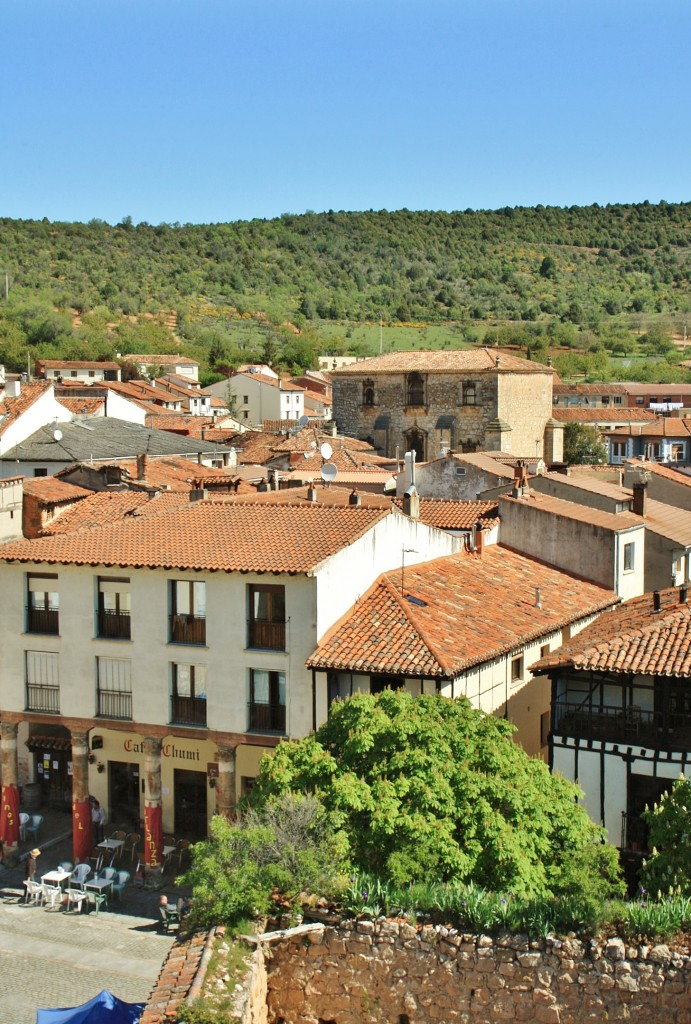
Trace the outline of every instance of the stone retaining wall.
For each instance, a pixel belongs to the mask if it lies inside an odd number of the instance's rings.
[[[522,936],[491,937],[462,934],[437,926],[415,927],[405,922],[360,920],[329,923],[320,930],[273,945],[267,956],[269,1021],[275,1024],[426,1024],[457,1022],[465,1024],[497,1024],[504,1021],[540,1022],[555,1024],[632,1020],[637,1024],[687,1024],[691,1019],[691,960],[688,950],[676,953],[665,945],[629,947],[619,938],[591,944],[574,938],[531,941]]]

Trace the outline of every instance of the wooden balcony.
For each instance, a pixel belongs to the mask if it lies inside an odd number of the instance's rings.
[[[58,635],[59,631],[59,611],[56,609],[44,609],[27,606],[27,632]]]
[[[100,638],[117,639],[131,639],[131,619],[130,612],[101,609],[98,614],[98,629]]]
[[[205,618],[191,615],[184,615],[176,614],[170,616],[170,634],[171,642],[177,643],[205,645],[206,641],[206,637]]]
[[[691,750],[691,722],[688,715],[681,714],[666,714],[633,706],[598,705],[590,708],[583,706],[582,702],[559,700],[554,707],[553,732],[562,735],[660,749],[680,751]]]
[[[248,706],[249,710],[249,729],[264,732],[274,732],[285,733],[286,715],[285,705],[250,702]]]
[[[285,651],[286,621],[273,621],[253,619],[248,622],[248,648],[276,650]]]
[[[60,710],[59,703],[59,686],[46,685],[27,683],[26,691],[27,707],[28,711],[52,713],[58,714]]]
[[[128,720],[132,720],[132,695],[130,692],[98,690],[98,704],[97,713],[99,717],[104,717],[116,719]]]
[[[172,695],[171,723],[175,724],[202,727],[207,727],[207,699],[196,697],[188,697]]]

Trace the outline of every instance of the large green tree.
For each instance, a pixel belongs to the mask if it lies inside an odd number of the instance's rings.
[[[649,829],[648,844],[653,851],[644,866],[643,877],[645,886],[653,893],[659,890],[666,896],[670,886],[675,888],[679,886],[685,895],[691,895],[691,780],[680,777],[653,808],[647,808],[642,816]]]
[[[344,703],[333,703],[328,721],[312,737],[283,743],[264,762],[252,798],[257,805],[290,792],[315,794],[326,808],[332,827],[346,837],[354,865],[400,882],[454,878],[523,895],[549,896],[580,890],[584,878],[604,895],[618,878],[616,850],[604,844],[603,832],[592,823],[578,803],[579,790],[567,780],[551,775],[545,762],[531,758],[510,738],[514,727],[499,718],[476,711],[465,698],[454,700],[432,695],[413,697],[403,691],[387,690],[378,695],[358,694]]]

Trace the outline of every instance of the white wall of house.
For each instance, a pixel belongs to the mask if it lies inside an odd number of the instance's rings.
[[[13,540],[22,538],[23,481],[21,477],[6,479],[0,479],[0,544]]]
[[[105,414],[106,416],[139,424],[145,425],[147,413],[143,407],[135,402],[114,391],[108,390],[106,395]]]
[[[519,551],[614,590],[624,600],[644,593],[645,528],[643,524],[615,530],[589,522],[541,510],[525,502],[500,499],[500,542]],[[630,554],[625,547],[632,543],[632,567],[628,569]]]

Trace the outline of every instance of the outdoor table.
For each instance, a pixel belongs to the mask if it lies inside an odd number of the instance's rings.
[[[93,890],[99,893],[99,894],[112,887],[112,880],[111,880],[100,877],[88,880],[84,883],[84,888]]]
[[[110,838],[104,840],[97,844],[98,847],[108,850],[117,851],[124,845],[124,840],[117,840]]]
[[[61,885],[71,877],[72,873],[61,868],[57,868],[46,873],[41,876],[41,882],[56,885]]]

